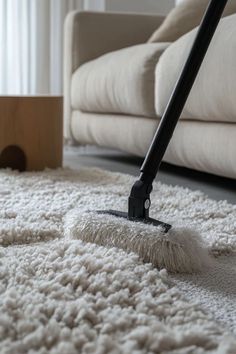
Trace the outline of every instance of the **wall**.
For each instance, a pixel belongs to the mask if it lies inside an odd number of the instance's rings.
[[[163,14],[167,14],[171,9],[174,6],[175,0],[82,0],[84,5],[83,8],[86,10],[105,11],[103,10],[109,11],[128,12],[147,13],[151,13],[153,12]]]
[[[174,5],[175,1],[176,0],[104,0],[106,5],[105,7],[107,11],[118,11],[125,12],[123,11],[131,12],[152,13],[152,12],[164,14],[168,13]]]
[[[83,0],[83,9],[86,10],[105,11],[103,10],[105,10],[106,0]],[[120,0],[116,0],[118,1]]]

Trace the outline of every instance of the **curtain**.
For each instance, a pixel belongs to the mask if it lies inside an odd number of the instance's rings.
[[[62,94],[62,75],[63,59],[62,55],[63,39],[63,25],[66,14],[70,11],[77,9],[87,9],[104,10],[103,1],[94,0],[0,0],[0,94],[4,95],[17,94]]]

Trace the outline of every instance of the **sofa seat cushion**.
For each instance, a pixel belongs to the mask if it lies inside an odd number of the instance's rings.
[[[207,121],[230,122],[236,122],[236,98],[235,94],[236,90],[236,15],[232,15],[221,20],[208,51],[193,87],[182,114],[182,118]],[[196,34],[197,28],[182,37],[177,41],[170,45],[161,58],[156,68],[155,105],[157,115],[162,116],[176,81],[185,62]]]
[[[168,47],[168,43],[143,44],[137,45],[106,54],[83,65],[75,71],[72,77],[71,98],[73,108],[86,112],[109,113],[120,113],[134,115],[151,117],[155,116],[154,93],[154,89],[155,67],[163,51]]]
[[[236,179],[236,166],[235,162],[236,148],[235,140],[236,132],[236,124],[229,123],[194,121],[182,120],[177,126],[163,160],[169,163],[223,176]],[[110,147],[143,157],[147,151],[159,122],[156,118],[135,117],[128,115],[85,113],[78,111],[73,111],[71,122],[71,126],[74,138],[81,144],[93,144]]]

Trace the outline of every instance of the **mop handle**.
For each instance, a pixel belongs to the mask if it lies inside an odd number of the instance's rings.
[[[144,182],[151,184],[155,178],[176,126],[185,104],[195,80],[216,29],[228,0],[211,0],[201,23],[194,42],[192,48],[171,96],[151,144],[140,171],[141,171],[140,179]]]

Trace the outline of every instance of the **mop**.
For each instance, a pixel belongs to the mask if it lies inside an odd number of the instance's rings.
[[[77,238],[83,241],[95,243],[102,246],[117,247],[127,251],[136,252],[144,262],[150,262],[158,268],[165,268],[171,272],[193,272],[205,269],[211,262],[205,245],[198,232],[184,227],[173,226],[168,223],[151,218],[149,214],[151,203],[150,195],[153,189],[152,185],[157,174],[162,160],[190,92],[193,85],[228,0],[211,0],[204,15],[189,55],[176,84],[141,168],[139,178],[132,187],[128,200],[128,211],[104,210],[81,212],[75,210],[67,219],[67,233],[70,237]]]

